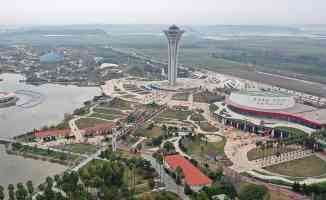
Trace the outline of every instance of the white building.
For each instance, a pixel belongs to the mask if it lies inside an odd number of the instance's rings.
[[[169,54],[168,63],[168,76],[169,84],[170,86],[174,86],[176,83],[177,76],[178,70],[178,58],[179,42],[184,32],[185,31],[178,29],[180,28],[175,25],[172,25],[169,29],[164,31],[165,34],[168,40],[168,56]]]

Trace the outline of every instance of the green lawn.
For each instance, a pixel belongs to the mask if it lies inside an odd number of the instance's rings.
[[[224,148],[226,141],[226,140],[224,137],[222,141],[216,142],[206,142],[201,140],[200,137],[201,136],[196,136],[192,139],[189,137],[184,138],[182,141],[182,143],[186,150],[186,153],[201,158],[205,155],[210,154],[208,155],[214,156],[218,156],[216,155],[223,156],[224,154]],[[201,150],[202,147],[203,149],[203,155],[202,155]]]
[[[169,109],[165,111],[158,116],[158,118],[171,118],[181,120],[186,120],[188,116],[192,114],[192,111],[181,111]]]
[[[128,94],[126,95],[121,96],[124,98],[125,98],[129,99],[137,97],[136,95]]]
[[[120,111],[115,109],[104,108],[98,107],[100,108],[96,108],[95,107],[94,112],[103,114],[114,115],[122,115],[124,114]]]
[[[183,101],[188,101],[188,100],[190,93],[186,92],[184,93],[179,93],[175,94],[172,96],[172,100]]]
[[[154,192],[143,194],[141,195],[141,199],[148,199],[161,200],[165,199],[172,200],[180,200],[182,199],[178,197],[177,194],[170,192],[166,191],[162,191],[160,192]]]
[[[107,120],[113,120],[121,117],[121,115],[112,115],[97,113],[93,113],[93,114],[88,117],[90,117],[99,118]]]
[[[104,103],[100,104],[101,107],[105,107],[118,109],[123,110],[131,110],[132,108],[133,103],[128,101],[123,100],[118,98],[113,99],[111,102],[107,103]]]
[[[206,120],[202,114],[194,113],[191,115],[191,120],[196,121],[205,121]]]
[[[20,145],[19,147],[13,147],[13,150],[18,152],[25,153],[29,154],[42,156],[46,157],[50,159],[54,159],[62,161],[75,161],[79,159],[80,157],[78,156],[65,153],[61,152],[53,151],[48,149],[42,149],[24,145]]]
[[[210,104],[209,108],[210,112],[214,112],[218,110],[220,108],[218,106],[213,103],[211,104]]]
[[[95,151],[97,150],[95,145],[89,144],[84,144],[80,143],[78,144],[68,144],[63,147],[64,150],[69,151],[76,153],[85,154],[97,152]]]
[[[210,132],[216,132],[220,130],[216,127],[207,122],[201,122],[199,125],[203,131]]]
[[[81,129],[89,127],[93,127],[97,124],[109,123],[107,121],[98,119],[90,118],[82,118],[76,121],[76,123],[77,127]]]
[[[287,162],[265,168],[265,170],[283,175],[295,177],[307,177],[320,176],[326,174],[326,162],[314,155],[300,159]]]
[[[153,127],[153,128],[149,130],[149,129],[142,127],[138,128],[135,132],[135,135],[140,136],[146,137],[149,138],[155,138],[161,135],[161,128],[156,126]]]

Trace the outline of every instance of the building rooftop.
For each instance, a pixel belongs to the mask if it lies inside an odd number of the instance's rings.
[[[40,138],[51,137],[55,136],[53,137],[64,136],[68,136],[70,133],[70,129],[67,129],[63,130],[50,130],[42,131],[38,131],[34,133],[35,137]]]
[[[250,107],[238,104],[234,102],[228,98],[226,98],[225,102],[227,105],[231,105],[236,107],[239,108],[260,112],[265,112],[277,114],[283,114],[300,117],[301,118],[315,123],[322,124],[326,124],[326,109],[322,109],[302,104],[296,103],[293,107],[285,109],[266,109]]]
[[[180,30],[179,27],[173,24],[173,25],[169,27],[169,30]]]
[[[235,93],[251,96],[268,97],[291,97],[291,95],[287,93],[283,92],[267,91],[237,91],[239,92],[235,92]]]
[[[204,174],[196,167],[181,155],[169,155],[171,156],[167,156],[164,158],[168,165],[174,170],[176,170],[178,166],[179,167],[181,168],[185,178],[186,183],[190,186],[201,186],[208,185],[212,183],[212,180],[210,179]]]

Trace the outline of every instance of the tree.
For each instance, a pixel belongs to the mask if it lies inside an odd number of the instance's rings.
[[[192,195],[193,193],[193,192],[189,185],[187,184],[185,184],[184,191],[185,194],[188,195]]]
[[[4,200],[5,196],[4,191],[4,187],[0,185],[0,200]]]
[[[167,131],[168,130],[166,125],[164,123],[161,127],[161,129],[165,134]]]
[[[27,196],[28,196],[28,192],[22,183],[18,183],[17,186],[16,195],[16,199],[19,200],[26,200]]]
[[[152,130],[154,127],[154,123],[150,123],[147,128],[148,130]]]
[[[13,184],[9,184],[8,186],[8,190],[9,200],[15,200],[15,192],[14,191],[15,189]]]
[[[176,184],[179,185],[182,183],[183,172],[181,167],[178,166],[175,171],[176,177]]]
[[[153,178],[152,178],[148,180],[148,185],[150,189],[154,189],[155,185],[155,182]]]
[[[34,188],[33,183],[32,181],[28,181],[26,184],[27,190],[30,196],[31,198],[34,192]]]
[[[53,184],[53,180],[51,176],[50,178],[49,175],[46,179],[47,187],[52,188]]]
[[[40,191],[44,191],[45,187],[44,188],[44,184],[40,184],[38,187],[38,188]]]
[[[167,143],[166,141],[163,147],[163,149],[164,149],[166,153],[171,153],[169,152],[174,151],[174,147],[173,143],[172,143],[168,141]]]
[[[240,189],[239,198],[241,200],[264,200],[268,194],[268,189],[264,186],[252,184],[247,184]]]
[[[294,184],[292,186],[292,190],[296,192],[300,192],[301,190],[301,186],[298,182],[294,182]]]

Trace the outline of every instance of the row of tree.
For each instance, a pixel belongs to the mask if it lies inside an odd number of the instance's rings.
[[[11,200],[27,200],[32,199],[32,196],[34,192],[34,187],[32,181],[28,181],[25,185],[23,183],[19,183],[16,185],[16,189],[15,186],[13,184],[9,184],[7,190],[8,188],[8,196],[6,196],[3,186],[0,186],[0,200],[8,199]]]

